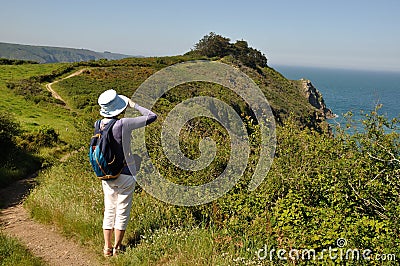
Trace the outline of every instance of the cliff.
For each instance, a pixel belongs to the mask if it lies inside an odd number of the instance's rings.
[[[314,87],[310,80],[302,79],[300,79],[302,91],[303,94],[311,105],[317,109],[323,116],[326,119],[328,119],[336,117],[336,116],[326,105],[322,95],[319,91],[319,90]]]

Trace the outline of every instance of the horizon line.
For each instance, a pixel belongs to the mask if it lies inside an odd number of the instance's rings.
[[[330,65],[332,66],[324,65],[318,65],[311,63],[312,64],[286,63],[274,63],[272,64],[268,63],[268,66],[274,68],[274,66],[291,67],[319,68],[327,69],[340,70],[347,70],[364,71],[379,72],[383,72],[400,73],[400,69],[378,68],[367,68],[360,66],[346,66]],[[122,52],[117,52],[109,50],[100,51],[88,48],[80,48],[74,47],[60,46],[56,45],[56,46],[37,44],[32,44],[20,43],[1,41],[0,42],[1,43],[16,45],[43,47],[54,48],[68,49],[85,50],[100,53],[110,53],[124,55],[128,57],[141,57],[146,58],[178,56],[184,55],[185,54],[161,55],[144,55],[140,53],[136,55],[129,54]]]

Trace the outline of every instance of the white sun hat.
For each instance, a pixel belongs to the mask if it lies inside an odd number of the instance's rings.
[[[100,115],[107,118],[113,117],[118,115],[123,112],[126,108],[128,104],[129,98],[123,95],[118,95],[115,90],[111,89],[106,91],[105,91],[100,95],[98,99],[98,103],[101,107],[100,111]]]

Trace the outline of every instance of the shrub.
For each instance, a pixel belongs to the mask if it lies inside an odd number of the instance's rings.
[[[6,112],[4,113],[0,113],[0,145],[5,155],[7,155],[11,154],[12,150],[14,150],[16,145],[15,142],[15,137],[19,135],[21,131],[20,130],[20,126],[18,122],[16,122],[14,116]],[[8,160],[8,156],[0,156],[0,162],[4,163],[4,162]]]
[[[10,89],[13,90],[14,93],[22,96],[27,100],[33,101],[35,103],[43,102],[45,103],[49,102],[51,103],[55,102],[54,98],[52,98],[51,93],[42,87],[40,83],[39,83],[33,79],[23,79],[13,82],[9,82],[5,85]]]
[[[59,143],[59,135],[54,128],[50,127],[51,126],[43,125],[45,126],[40,126],[39,129],[34,132],[26,132],[19,137],[18,140],[18,145],[25,150],[30,151],[37,151],[39,148],[44,147],[51,147]]]
[[[30,154],[19,145],[22,133],[20,125],[10,113],[0,113],[0,146],[3,153],[0,157],[0,187],[4,187],[16,180],[23,178],[29,174],[31,174],[40,167],[40,160],[36,157]]]
[[[201,56],[214,57],[219,57],[221,58],[230,55],[238,61],[244,65],[256,69],[258,66],[263,67],[267,67],[267,60],[266,56],[259,51],[253,48],[249,47],[247,42],[243,40],[237,41],[234,44],[230,43],[230,39],[214,33],[214,31],[203,37],[199,42],[194,45],[194,49],[187,54],[197,54]]]

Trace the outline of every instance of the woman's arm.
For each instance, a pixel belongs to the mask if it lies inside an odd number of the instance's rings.
[[[152,111],[140,106],[132,101],[133,100],[129,100],[129,106],[139,111],[142,115],[142,116],[135,117],[131,118],[122,118],[122,124],[124,129],[127,130],[133,130],[138,128],[143,127],[153,122],[157,119],[157,115],[153,112]]]

